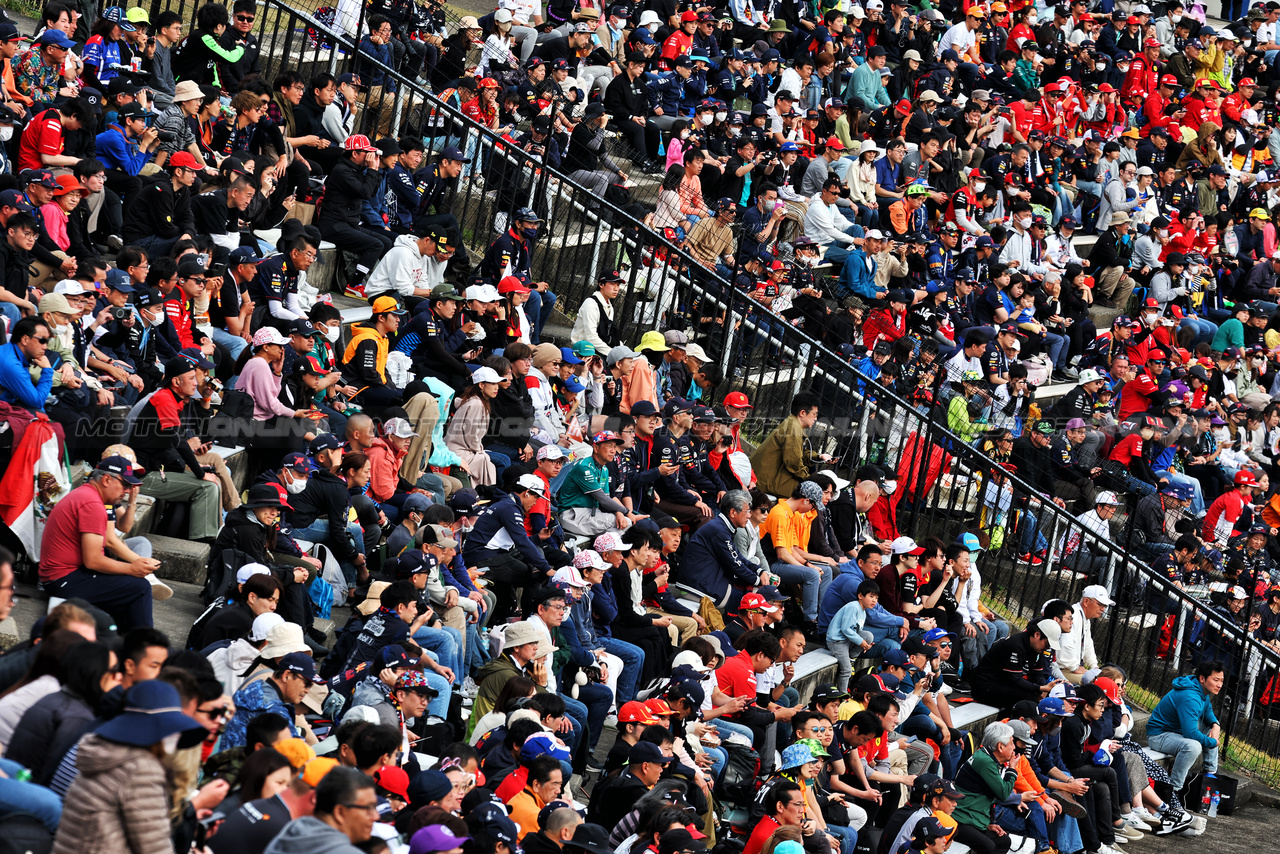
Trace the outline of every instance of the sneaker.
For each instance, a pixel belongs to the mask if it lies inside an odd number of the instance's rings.
[[[618,724],[618,718],[616,713],[609,713],[604,720],[603,725],[605,727],[616,729]]]
[[[344,293],[345,296],[362,300],[366,300],[367,298],[363,284],[347,284]]]
[[[1031,553],[1024,553],[1019,555],[1018,560],[1019,563],[1032,563],[1035,556]]]
[[[1065,794],[1059,791],[1049,793],[1051,797],[1062,806],[1063,810],[1068,816],[1078,819],[1083,818],[1087,813],[1086,808],[1068,794]]]
[[[463,697],[473,699],[478,696],[478,686],[472,677],[468,675],[464,679],[461,686],[461,693]]]
[[[1116,846],[1129,844],[1130,840],[1124,837],[1119,833],[1119,829],[1117,829],[1115,838],[1113,844]]]
[[[1144,838],[1142,832],[1126,823],[1114,828],[1118,842],[1122,836],[1129,841],[1133,841]]]
[[[107,235],[106,244],[109,249],[114,252],[118,252],[124,248],[124,243],[121,237],[115,234]]]
[[[146,577],[151,586],[153,601],[165,601],[171,598],[174,592],[172,588],[152,574]]]
[[[508,213],[504,211],[500,211],[495,214],[494,221],[494,229],[496,233],[501,234],[506,233],[509,217]]]
[[[1120,850],[1102,843],[1099,848],[1094,854],[1121,854]]]
[[[1161,816],[1151,812],[1144,807],[1140,807],[1132,810],[1131,815],[1136,817],[1149,824],[1159,824],[1161,820]]]
[[[1133,811],[1127,815],[1122,816],[1126,826],[1133,829],[1144,833],[1148,832],[1152,829],[1147,822],[1138,816]]]
[[[1159,828],[1155,832],[1155,836],[1165,836],[1182,831],[1192,826],[1193,822],[1192,816],[1188,812],[1183,812],[1174,817],[1168,813],[1162,817]]]
[[[1042,566],[1045,562],[1043,554],[1039,553],[1030,556],[1030,565],[1034,567]]]

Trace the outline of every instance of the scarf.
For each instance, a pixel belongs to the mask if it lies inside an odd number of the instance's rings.
[[[297,137],[297,131],[296,122],[293,111],[293,105],[278,91],[272,94],[272,101],[280,111],[284,120],[285,137]]]

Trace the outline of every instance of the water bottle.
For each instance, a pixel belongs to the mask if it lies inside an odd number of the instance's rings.
[[[28,768],[23,768],[16,774],[16,779],[21,782],[31,782],[32,778],[32,773]]]
[[[1209,817],[1217,817],[1220,800],[1220,793],[1215,789],[1213,792],[1207,815]]]

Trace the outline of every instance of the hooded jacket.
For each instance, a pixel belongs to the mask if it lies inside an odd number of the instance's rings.
[[[259,655],[259,649],[244,638],[233,640],[229,645],[215,650],[206,657],[213,668],[215,674],[224,687],[225,694],[234,695],[240,687],[247,669]]]
[[[297,737],[298,733],[294,723],[295,711],[281,696],[275,684],[268,675],[243,686],[232,695],[237,710],[228,725],[222,739],[220,749],[226,749],[246,746],[246,732],[248,723],[257,715],[270,712],[280,716],[289,722],[289,728],[292,736]]]
[[[313,816],[304,816],[290,822],[271,842],[264,850],[263,854],[361,854],[360,849],[354,846],[346,835]]]
[[[366,283],[366,292],[369,297],[384,294],[398,294],[405,297],[412,296],[415,289],[429,289],[432,285],[429,278],[428,258],[419,252],[418,239],[409,233],[397,236],[392,247],[375,266]]]
[[[53,847],[54,854],[76,854],[89,850],[104,854],[173,854],[165,769],[162,763],[146,748],[112,742],[90,733],[80,744],[76,762],[79,773],[67,792],[67,802],[76,806],[65,811]],[[312,852],[328,850],[313,846]]]
[[[1211,697],[1195,675],[1189,674],[1173,679],[1172,690],[1162,698],[1149,718],[1147,728],[1149,736],[1165,733],[1174,733],[1184,738],[1197,740],[1204,748],[1218,747],[1218,741],[1201,731],[1201,725],[1208,729],[1218,722],[1211,704]]]

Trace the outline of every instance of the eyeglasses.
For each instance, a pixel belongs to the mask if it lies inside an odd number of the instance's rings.
[[[46,345],[51,339],[51,337],[44,337],[32,336],[33,339],[38,343],[42,345]]]
[[[337,805],[347,808],[368,811],[377,811],[378,807],[378,803],[370,804],[349,804],[341,803]]]
[[[198,712],[214,719],[225,717],[231,708],[226,704],[209,709],[197,709]]]

